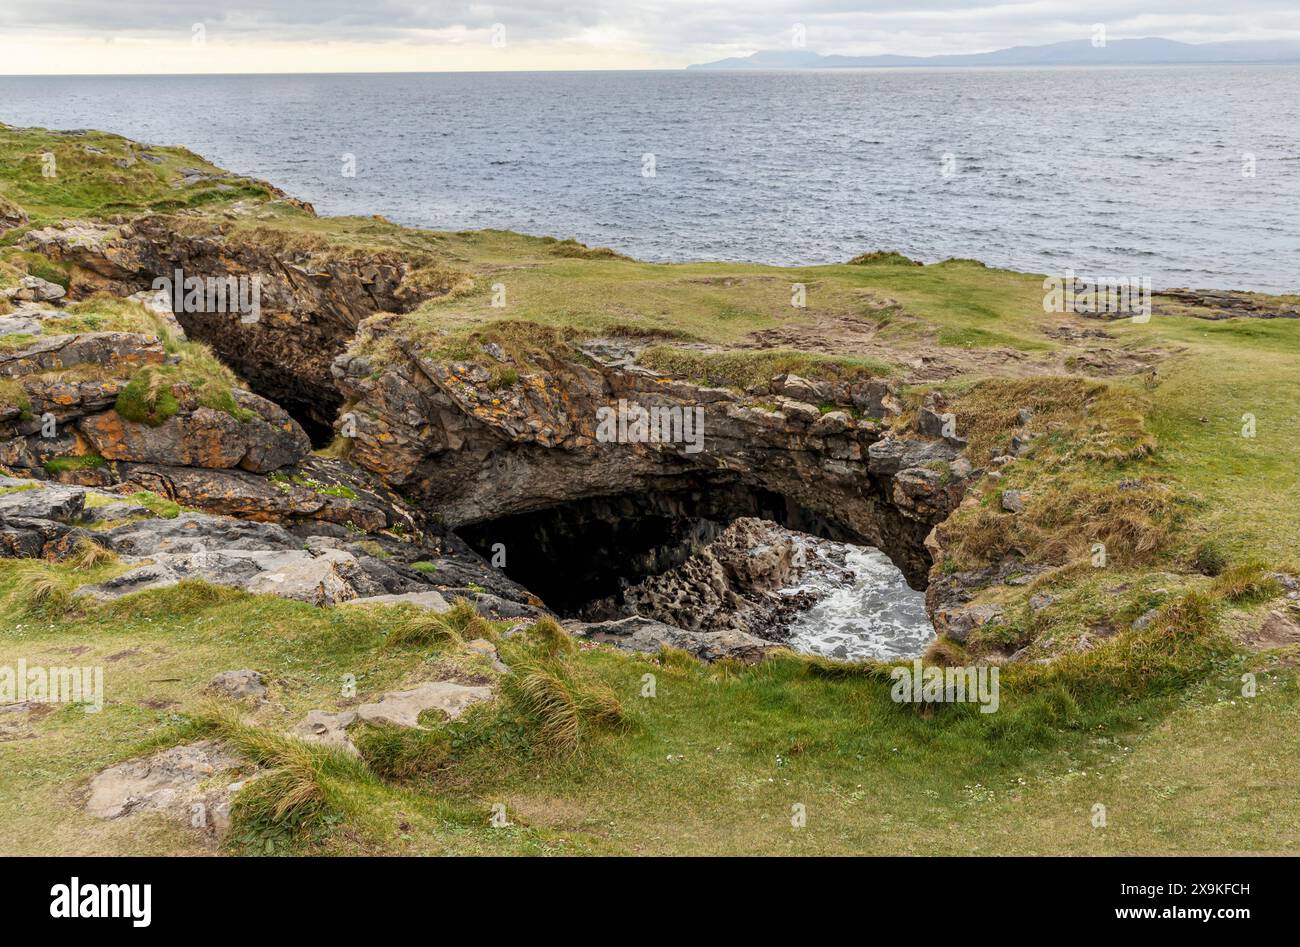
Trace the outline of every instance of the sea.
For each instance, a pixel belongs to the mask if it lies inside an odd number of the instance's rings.
[[[0,121],[11,125],[103,129],[151,143],[184,145],[225,168],[269,180],[328,214],[380,214],[406,225],[442,229],[500,228],[580,240],[651,261],[721,260],[803,265],[844,261],[867,250],[896,250],[927,263],[958,256],[1032,272],[1151,278],[1153,285],[1300,292],[1300,65],[1201,66],[718,72],[677,71],[0,78]]]

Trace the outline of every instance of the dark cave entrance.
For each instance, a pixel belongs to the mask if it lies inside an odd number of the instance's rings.
[[[538,596],[561,617],[605,617],[611,603],[621,603],[622,588],[674,568],[715,539],[735,518],[758,517],[819,538],[870,546],[864,537],[802,506],[781,494],[735,482],[723,485],[703,484],[690,488],[592,497],[461,527],[455,531],[488,562],[504,551],[503,573]]]
[[[341,404],[341,399],[330,399],[328,403],[317,402],[309,404],[290,397],[273,397],[263,392],[257,392],[274,401],[282,408],[299,424],[310,439],[313,449],[320,449],[330,445],[335,435],[334,427],[330,419]]]

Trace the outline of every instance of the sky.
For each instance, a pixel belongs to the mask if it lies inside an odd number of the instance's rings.
[[[1246,39],[1300,39],[1300,0],[1093,0],[1087,3],[1052,0],[541,0],[499,3],[445,0],[0,0],[0,75],[275,72],[348,72],[672,68],[768,49],[791,48],[802,35],[805,49],[821,53],[926,55],[985,51],[1009,46],[1091,38],[1094,24],[1105,23],[1108,38],[1160,36],[1194,43]]]

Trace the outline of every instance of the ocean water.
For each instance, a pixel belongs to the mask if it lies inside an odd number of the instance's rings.
[[[329,214],[382,214],[404,224],[445,229],[496,227],[579,239],[650,260],[722,259],[794,264],[840,262],[866,250],[895,249],[926,261],[963,256],[1030,271],[1149,276],[1155,285],[1300,292],[1300,66],[1192,66],[1115,68],[891,70],[749,73],[665,72],[67,78],[0,78],[0,120],[9,124],[101,128],[153,143],[184,145],[227,168],[270,180]],[[344,155],[355,155],[356,177],[344,177]]]
[[[824,596],[812,607],[800,613],[789,627],[789,645],[794,651],[847,661],[909,659],[920,655],[936,635],[925,608],[925,593],[910,589],[900,571],[880,549],[835,543],[818,543],[818,556],[833,547],[838,548],[850,577],[845,582],[838,569],[810,573],[802,584],[786,590],[786,594],[814,589]]]

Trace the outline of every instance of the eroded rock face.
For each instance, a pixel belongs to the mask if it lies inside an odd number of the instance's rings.
[[[100,290],[123,296],[152,289],[155,278],[173,279],[178,269],[188,277],[245,277],[258,280],[260,314],[254,322],[231,312],[179,312],[175,315],[189,337],[209,343],[217,355],[260,393],[327,428],[333,422],[340,399],[329,374],[331,361],[346,349],[362,320],[378,312],[405,312],[447,288],[409,280],[410,263],[398,254],[378,253],[351,256],[288,246],[278,232],[242,232],[234,239],[227,221],[200,227],[179,217],[147,216],[119,226],[73,221],[27,234],[27,245],[49,257],[75,266],[72,294],[80,297]]]
[[[854,417],[860,403],[887,415],[898,406],[884,381],[824,386],[827,398],[846,409],[828,412],[783,394],[788,391],[821,398],[823,390],[802,379],[781,376],[756,396],[694,385],[635,366],[626,350],[607,343],[588,345],[580,353],[558,345],[512,385],[493,388],[489,369],[474,363],[436,363],[415,354],[381,366],[352,353],[337,360],[333,369],[339,388],[356,405],[347,415],[355,431],[351,459],[389,482],[416,492],[455,529],[579,500],[651,492],[704,489],[734,481],[784,496],[849,539],[877,546],[893,556],[915,587],[924,583],[930,562],[923,539],[960,499],[971,465],[952,469],[961,446],[947,439],[894,441],[878,421]],[[600,436],[601,409],[617,411],[619,404],[703,413],[702,438],[694,442],[610,442]]]

